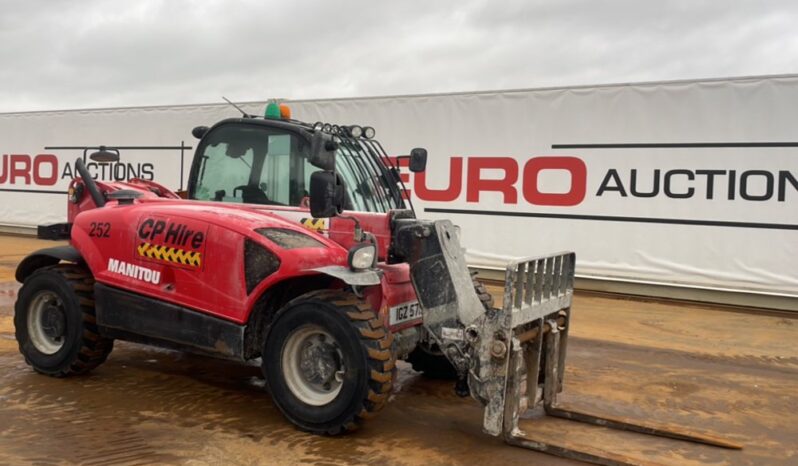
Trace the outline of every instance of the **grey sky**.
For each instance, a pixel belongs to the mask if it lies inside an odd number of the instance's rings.
[[[479,0],[439,1],[200,1],[178,0],[116,1],[86,0],[66,2],[36,0],[0,1],[0,112],[47,109],[216,102],[221,94],[238,101],[278,98],[313,98],[460,91],[798,72],[798,2],[793,1],[518,0],[504,2]]]

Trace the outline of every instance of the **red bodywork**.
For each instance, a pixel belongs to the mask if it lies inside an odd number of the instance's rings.
[[[124,189],[140,192],[140,197],[127,204],[109,201],[103,209],[97,209],[90,196],[84,194],[78,204],[69,203],[68,220],[72,223],[71,242],[80,252],[98,282],[189,308],[240,324],[246,324],[257,300],[262,293],[283,280],[321,274],[314,269],[331,265],[347,267],[348,248],[353,244],[354,223],[351,219],[333,218],[316,223],[311,231],[300,222],[311,218],[308,209],[298,207],[264,206],[182,200],[174,193],[156,183],[134,180],[130,182],[97,182],[99,190],[108,193]],[[385,264],[390,240],[390,214],[346,212],[358,218],[363,229],[377,236],[382,283],[364,290],[365,298],[389,325],[388,312],[391,307],[417,300],[411,283],[408,264]],[[245,280],[244,263],[244,243],[246,239],[256,242],[280,258],[280,267],[248,293]],[[281,228],[307,234],[318,240],[321,246],[284,249],[255,231],[261,228]],[[421,324],[420,318],[391,327],[394,331]],[[82,182],[74,180],[70,190]]]

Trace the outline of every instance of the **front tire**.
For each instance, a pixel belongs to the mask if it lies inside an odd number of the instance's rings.
[[[36,270],[25,280],[15,305],[14,321],[16,338],[25,361],[38,372],[57,377],[88,372],[103,363],[113,349],[113,340],[101,337],[97,329],[93,297],[94,279],[86,269],[76,265],[61,264]]]
[[[367,303],[350,293],[339,291],[315,291],[293,300],[280,311],[266,338],[262,354],[262,369],[274,402],[284,415],[294,424],[303,430],[317,434],[335,435],[354,430],[365,420],[384,407],[393,384],[393,372],[396,357],[393,348],[393,337]]]

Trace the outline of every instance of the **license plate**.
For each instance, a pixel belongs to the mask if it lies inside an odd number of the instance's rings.
[[[401,304],[390,308],[389,317],[389,322],[391,326],[397,325],[406,322],[422,318],[421,309],[417,301],[414,301]]]

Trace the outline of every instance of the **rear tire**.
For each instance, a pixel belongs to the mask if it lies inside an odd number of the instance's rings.
[[[439,348],[438,345],[428,341],[420,344],[408,355],[407,360],[415,371],[423,373],[424,376],[435,379],[453,380],[457,378],[457,374],[455,369]],[[493,296],[488,292],[484,284],[476,277],[477,272],[471,272],[471,276],[474,289],[483,305],[486,310],[492,309],[494,304]]]
[[[76,265],[61,264],[38,269],[25,280],[16,301],[14,321],[16,338],[25,361],[38,372],[57,377],[88,372],[103,363],[113,349],[113,340],[101,337],[97,329],[93,296],[94,280],[89,270]]]
[[[396,358],[393,346],[393,336],[367,303],[350,293],[324,290],[308,293],[288,303],[279,313],[267,336],[262,353],[262,369],[274,402],[284,415],[300,429],[317,434],[335,435],[354,430],[365,420],[384,408],[393,385],[393,373]]]

